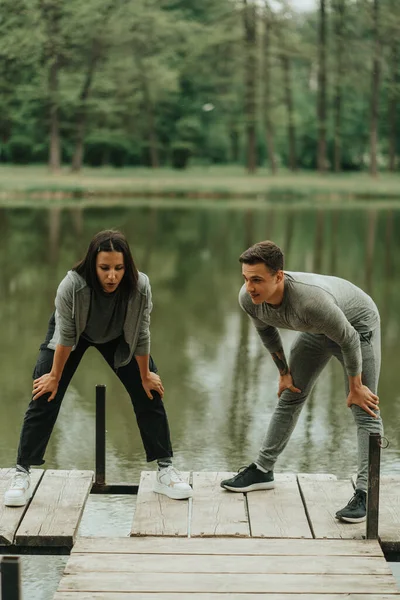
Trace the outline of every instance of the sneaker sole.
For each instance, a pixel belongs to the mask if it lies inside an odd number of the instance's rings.
[[[253,484],[249,486],[239,488],[227,485],[222,485],[223,488],[233,492],[248,492],[262,490],[268,490],[272,489],[276,486],[273,480],[272,482],[268,482]]]
[[[350,523],[358,523],[366,521],[366,516],[365,516],[358,518],[349,517],[337,516],[336,518],[342,521]]]
[[[165,495],[170,498],[180,500],[187,499],[193,496],[193,490],[187,491],[170,489],[160,484],[156,483],[153,490],[156,493],[160,494]]]
[[[24,506],[28,503],[31,498],[31,493],[28,497],[11,499],[7,501],[8,500],[4,499],[4,506],[9,507],[19,507]]]

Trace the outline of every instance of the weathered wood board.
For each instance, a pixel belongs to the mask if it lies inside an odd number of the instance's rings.
[[[190,528],[190,537],[205,537],[224,536],[241,537],[250,535],[249,523],[246,508],[245,496],[240,493],[234,493],[224,490],[220,485],[221,480],[231,477],[233,473],[219,472],[193,472],[193,501]]]
[[[173,500],[164,495],[154,493],[153,489],[156,477],[156,472],[142,471],[136,505],[131,532],[131,536],[188,536],[188,530],[189,500]],[[182,473],[184,480],[189,483],[190,473]]]
[[[251,535],[255,537],[280,538],[313,538],[307,519],[307,517],[299,491],[297,480],[295,474],[275,474],[276,488],[269,490],[252,492],[247,494],[247,501]]]
[[[335,518],[335,513],[346,505],[348,501],[354,494],[354,490],[350,480],[338,480],[335,476],[327,474],[316,475],[306,474],[299,474],[298,479],[300,490],[302,494],[313,532],[315,538],[322,538],[361,539],[365,533],[365,522],[354,524],[348,523],[344,523]]]
[[[4,494],[8,488],[15,470],[13,467],[8,469],[0,469],[0,545],[11,545],[14,541],[15,535],[19,525],[27,510],[31,501],[27,505],[20,507],[6,507],[3,502]],[[31,476],[31,483],[34,494],[43,475],[44,471],[41,469],[32,469]]]
[[[44,474],[36,493],[17,531],[15,540],[17,545],[34,546],[62,546],[71,547],[75,540],[76,534],[87,498],[93,482],[93,472],[76,470],[67,471],[59,470],[48,470]]]

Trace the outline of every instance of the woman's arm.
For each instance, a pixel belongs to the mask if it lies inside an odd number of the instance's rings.
[[[161,379],[158,374],[150,371],[149,367],[149,363],[150,355],[135,355],[136,360],[139,368],[142,384],[143,387],[147,395],[150,399],[154,399],[150,391],[153,390],[159,393],[162,398],[164,394],[164,390],[163,385]]]
[[[57,392],[58,386],[60,380],[66,363],[72,351],[72,346],[65,346],[58,344],[55,349],[52,368],[50,372],[34,380],[33,385],[33,401],[45,394],[50,393],[48,400],[48,402],[54,399]]]

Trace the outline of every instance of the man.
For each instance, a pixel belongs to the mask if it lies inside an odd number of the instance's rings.
[[[319,375],[333,355],[340,361],[346,373],[347,406],[351,408],[357,427],[358,451],[358,469],[355,494],[346,507],[336,513],[337,518],[351,523],[364,521],[366,517],[366,501],[369,433],[382,433],[382,422],[378,411],[379,399],[376,395],[380,368],[380,317],[376,306],[368,295],[348,281],[335,277],[306,273],[284,271],[284,257],[280,248],[270,240],[255,244],[239,257],[245,282],[239,293],[239,302],[244,311],[249,315],[264,345],[270,353],[279,371],[278,402],[257,459],[234,477],[221,482],[222,487],[235,493],[274,488],[273,468],[278,457],[285,447],[296,424],[301,410]],[[284,352],[278,328],[300,331],[293,345],[288,365]]]

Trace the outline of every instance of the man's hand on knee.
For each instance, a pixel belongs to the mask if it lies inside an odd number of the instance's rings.
[[[347,401],[347,406],[349,407],[354,404],[360,407],[372,417],[377,418],[378,416],[374,411],[378,410],[379,406],[379,397],[372,392],[367,386],[363,385],[355,389],[351,390],[348,396]]]
[[[293,380],[291,375],[292,374],[288,373],[284,375],[281,375],[279,379],[278,392],[278,397],[280,397],[284,390],[288,389],[293,392],[296,393],[301,393],[300,389],[294,386]]]

